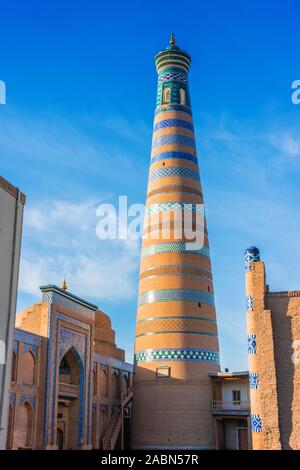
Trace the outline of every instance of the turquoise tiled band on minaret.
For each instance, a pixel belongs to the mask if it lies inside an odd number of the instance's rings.
[[[181,119],[176,119],[172,118],[174,119],[163,119],[154,125],[154,129],[153,127],[154,132],[161,129],[170,128],[181,128],[189,130],[194,131],[194,129],[193,124],[189,121],[188,121]]]
[[[166,152],[162,152],[155,155],[151,158],[151,163],[155,163],[159,161],[172,160],[176,159],[190,161],[194,163],[198,163],[198,161],[197,156],[185,152],[167,151]]]
[[[177,348],[167,349],[162,348],[158,350],[152,349],[137,352],[135,355],[135,362],[154,361],[189,361],[193,362],[197,361],[201,362],[202,361],[215,363],[219,363],[219,353],[213,350],[184,348],[184,349]]]
[[[214,297],[213,293],[196,289],[163,289],[159,290],[154,290],[141,293],[139,297],[139,306],[144,304],[160,302],[174,302],[178,301],[185,302],[202,302],[206,304],[214,306]]]
[[[197,248],[197,246],[195,243],[195,249],[193,249],[193,243],[179,242],[166,242],[164,243],[159,243],[147,246],[143,248],[142,253],[142,257],[145,257],[160,253],[182,253],[198,255],[204,256],[209,258],[210,255],[208,246],[204,246],[201,248]]]

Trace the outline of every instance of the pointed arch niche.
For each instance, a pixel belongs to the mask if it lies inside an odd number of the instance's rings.
[[[57,411],[57,444],[65,449],[76,449],[82,444],[84,407],[84,367],[80,356],[74,345],[62,356],[59,366],[58,408]],[[61,434],[63,431],[63,439]]]

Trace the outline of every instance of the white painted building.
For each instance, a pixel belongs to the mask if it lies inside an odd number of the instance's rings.
[[[7,420],[10,380],[12,341],[15,321],[17,289],[18,285],[19,265],[21,241],[22,232],[23,210],[25,202],[25,195],[3,178],[0,175],[0,449],[6,449]]]
[[[249,417],[250,413],[249,392],[249,376],[248,371],[240,372],[217,372],[211,373],[213,394],[212,399],[212,413],[215,423],[216,449],[237,450],[251,449],[251,432],[249,432]]]

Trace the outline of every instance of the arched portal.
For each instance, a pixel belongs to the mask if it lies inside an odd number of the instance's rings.
[[[76,449],[82,444],[83,432],[83,419],[82,419],[84,408],[84,370],[82,361],[75,347],[72,347],[62,358],[60,363],[59,370],[58,408],[57,413],[57,445],[60,446],[62,445],[64,449]]]

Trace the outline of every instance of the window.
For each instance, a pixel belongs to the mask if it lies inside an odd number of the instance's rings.
[[[186,90],[184,88],[180,88],[180,104],[182,105],[186,105]]]
[[[239,390],[233,390],[232,393],[232,400],[234,405],[240,405],[241,403],[241,391]]]
[[[163,104],[170,103],[170,87],[164,87],[163,92]]]
[[[170,374],[171,368],[167,366],[161,366],[156,369],[156,377],[159,378],[163,378],[170,377]]]
[[[201,308],[202,304],[201,306],[201,302],[198,302],[198,307]]]

